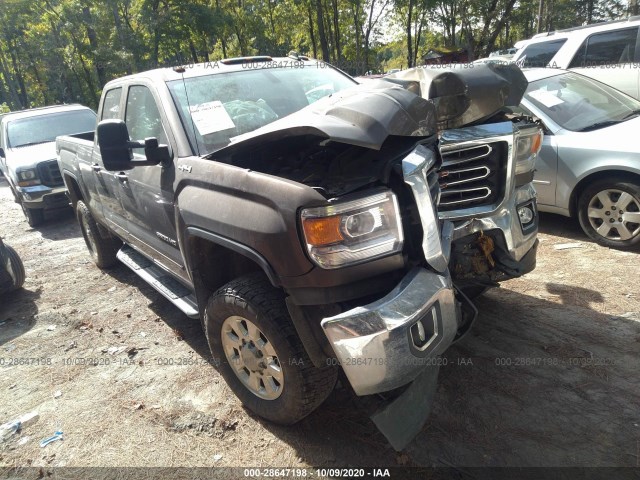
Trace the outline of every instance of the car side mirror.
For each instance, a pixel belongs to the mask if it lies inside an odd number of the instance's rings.
[[[3,148],[1,146],[0,149],[0,157],[4,158],[5,156],[5,152]]]
[[[105,169],[109,171],[126,170],[139,166],[145,166],[156,165],[160,163],[167,164],[171,159],[170,148],[166,145],[159,145],[156,138],[148,138],[143,142],[130,141],[128,129],[126,125],[122,120],[108,119],[100,122],[97,128],[98,144]],[[132,148],[144,148],[147,161],[133,161]]]

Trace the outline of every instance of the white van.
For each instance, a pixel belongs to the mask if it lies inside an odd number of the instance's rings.
[[[640,38],[638,34],[640,25],[640,15],[623,20],[606,22],[536,35],[524,43],[512,60],[522,67],[548,67],[570,69],[610,85],[640,100]]]

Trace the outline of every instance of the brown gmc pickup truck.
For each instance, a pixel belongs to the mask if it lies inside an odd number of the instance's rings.
[[[253,57],[146,72],[112,81],[105,86],[99,108],[97,132],[57,138],[58,162],[90,253],[101,269],[122,261],[190,317],[200,319],[213,356],[220,359],[220,372],[239,399],[259,416],[286,425],[302,419],[322,403],[334,387],[339,374],[357,395],[387,399],[371,417],[395,448],[402,449],[421,428],[428,415],[437,380],[440,355],[469,329],[476,310],[462,290],[482,289],[531,270],[535,264],[537,217],[530,175],[539,146],[540,130],[527,119],[512,119],[500,112],[506,99],[518,103],[527,84],[517,67],[487,67],[472,75],[451,72],[461,89],[453,91],[434,76],[430,87],[409,78],[358,85],[352,78],[324,63],[297,56],[285,58]],[[437,133],[447,114],[472,125]],[[476,107],[490,95],[499,105]],[[438,201],[445,207],[438,218]]]

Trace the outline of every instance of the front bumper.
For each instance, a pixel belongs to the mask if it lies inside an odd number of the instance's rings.
[[[27,208],[39,208],[52,209],[65,207],[70,203],[66,195],[66,188],[64,185],[56,187],[50,187],[43,185],[35,185],[37,186],[25,187],[17,187],[16,189],[21,199],[23,205]]]
[[[531,183],[515,188],[514,192],[506,202],[498,210],[493,213],[461,220],[451,219],[454,223],[454,229],[452,239],[454,241],[470,236],[482,231],[500,230],[504,237],[506,252],[513,261],[519,262],[530,252],[536,242],[538,230],[538,214],[536,204],[536,195],[533,185]],[[518,208],[533,205],[534,219],[528,224],[522,225],[518,212]]]
[[[440,275],[423,268],[416,267],[386,296],[375,302],[323,320],[321,324],[348,379],[356,394],[361,396],[393,390],[412,381],[427,367],[436,364],[435,357],[443,353],[451,344],[458,329],[458,316],[453,288],[449,276]]]
[[[445,221],[441,230],[435,206],[436,195],[429,189],[429,179],[436,167],[437,159],[431,150],[420,145],[402,161],[404,181],[411,189],[417,205],[424,233],[422,245],[427,267],[414,267],[389,294],[370,304],[354,308],[341,314],[323,319],[321,325],[355,393],[361,396],[389,391],[412,382],[420,373],[437,361],[436,357],[444,352],[451,344],[457,333],[461,317],[447,265],[451,248],[452,223]]]

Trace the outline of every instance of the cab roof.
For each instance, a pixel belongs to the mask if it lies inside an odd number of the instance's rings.
[[[326,63],[304,56],[292,56],[285,57],[256,56],[250,57],[240,57],[193,64],[187,64],[154,69],[118,78],[107,83],[105,88],[111,85],[138,79],[146,79],[155,82],[166,82],[209,75],[249,70],[256,70],[272,68],[298,68],[315,67]]]

